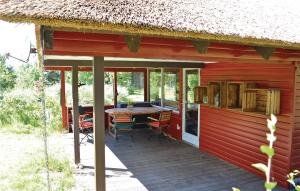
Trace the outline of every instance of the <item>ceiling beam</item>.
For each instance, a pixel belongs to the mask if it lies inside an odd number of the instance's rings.
[[[158,68],[162,67],[173,68],[203,68],[205,64],[201,62],[164,62],[144,61],[103,61],[104,67],[120,68],[129,67],[138,67],[142,68],[149,67]],[[61,66],[65,67],[68,66],[74,66],[76,65],[80,67],[87,67],[92,66],[92,61],[90,60],[45,60],[44,62],[44,66],[48,67]]]

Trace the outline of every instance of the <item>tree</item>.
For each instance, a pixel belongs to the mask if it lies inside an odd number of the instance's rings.
[[[60,73],[56,71],[47,71],[45,74],[45,78],[47,86],[48,85],[53,85],[60,82]]]
[[[16,77],[17,77],[15,72],[12,68],[7,66],[5,57],[4,57],[0,55],[0,95],[2,94],[6,91],[13,89],[16,83]]]
[[[34,87],[35,83],[39,80],[41,75],[38,69],[35,65],[31,64],[23,64],[19,69],[18,67],[17,74],[17,84],[18,88],[25,88],[25,89]]]

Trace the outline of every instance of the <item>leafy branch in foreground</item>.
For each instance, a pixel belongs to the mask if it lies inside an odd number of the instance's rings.
[[[266,167],[266,165],[261,163],[253,164],[252,166],[260,170],[265,173],[266,179],[265,185],[264,185],[267,191],[270,191],[276,187],[277,183],[275,182],[271,182],[271,176],[270,178],[271,172],[272,158],[275,154],[275,152],[273,146],[274,142],[276,141],[276,137],[275,135],[277,119],[274,115],[271,115],[271,120],[269,119],[267,119],[267,126],[270,132],[270,133],[267,134],[267,140],[269,141],[269,145],[263,145],[260,147],[260,151],[268,156],[268,162]]]
[[[267,133],[267,140],[269,141],[269,145],[263,145],[260,147],[260,151],[265,154],[267,155],[268,159],[267,165],[260,163],[253,164],[252,166],[256,168],[264,173],[266,177],[266,180],[265,185],[266,191],[271,191],[277,186],[277,182],[272,182],[270,176],[271,174],[272,158],[275,154],[275,149],[274,151],[273,145],[276,140],[276,136],[275,135],[277,119],[274,115],[271,115],[271,120],[267,118],[267,126],[271,133]],[[296,184],[294,180],[296,176],[300,174],[300,171],[296,170],[288,174],[288,179],[287,181],[294,187],[296,191],[300,191],[300,186]],[[239,191],[241,190],[237,188],[233,188],[232,187],[233,191]]]

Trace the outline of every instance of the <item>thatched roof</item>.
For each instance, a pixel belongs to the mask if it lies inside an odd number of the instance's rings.
[[[86,29],[102,30],[114,32],[122,32],[189,38],[209,39],[249,44],[267,45],[272,46],[296,48],[300,48],[300,0],[219,0],[215,1],[211,0],[0,0],[0,19],[18,22],[32,22],[38,24],[53,26]]]

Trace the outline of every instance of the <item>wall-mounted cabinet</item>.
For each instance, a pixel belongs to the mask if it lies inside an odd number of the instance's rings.
[[[208,103],[210,106],[219,107],[226,107],[226,93],[227,89],[226,86],[226,82],[221,82],[222,81],[218,82],[209,82],[208,87]]]
[[[234,109],[242,109],[242,102],[245,91],[246,90],[249,88],[255,88],[255,83],[251,82],[227,82],[227,108]]]
[[[195,103],[204,104],[214,107],[221,108],[236,109],[240,110],[244,112],[253,112],[262,113],[266,115],[275,114],[275,115],[280,113],[280,90],[276,89],[264,89],[256,88],[256,83],[252,82],[241,82],[233,81],[229,82],[221,81],[210,81],[207,86],[203,86],[195,87],[194,92]]]
[[[208,104],[208,87],[206,86],[197,86],[199,87],[195,87],[194,90],[194,103],[203,104]]]
[[[257,89],[253,88],[252,90],[251,88],[246,90],[244,95],[243,98],[242,111],[257,112],[262,113],[268,115],[273,114],[275,115],[280,113],[280,90],[276,89]]]

